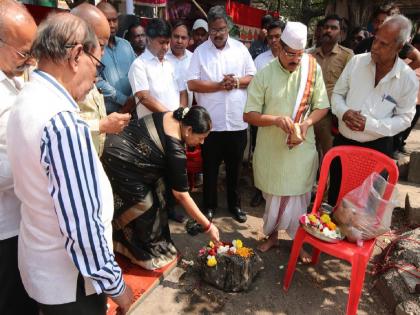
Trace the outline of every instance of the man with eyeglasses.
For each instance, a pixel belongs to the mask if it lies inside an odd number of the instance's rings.
[[[81,19],[69,13],[58,13],[50,16],[40,24],[37,36],[32,47],[33,54],[38,61],[38,67],[31,75],[30,80],[21,91],[10,114],[7,131],[8,151],[15,180],[15,192],[22,202],[22,216],[19,239],[19,268],[25,288],[30,296],[37,301],[42,314],[50,315],[73,314],[106,314],[108,295],[120,308],[121,314],[126,314],[133,300],[131,289],[124,282],[121,269],[116,261],[113,251],[112,234],[113,202],[112,189],[93,146],[88,126],[79,116],[77,102],[83,100],[95,83],[98,63],[101,53],[100,46],[93,30]]]
[[[14,191],[14,181],[7,152],[8,142],[14,140],[6,138],[6,129],[11,109],[22,87],[22,83],[19,78],[27,67],[34,64],[30,52],[37,28],[32,16],[28,13],[24,6],[12,0],[0,1],[0,98],[0,191],[0,314],[8,315],[17,314],[25,314],[34,315],[38,313],[35,301],[30,299],[23,286],[19,272],[17,260],[19,225],[21,220],[20,209],[21,203]]]
[[[188,77],[188,86],[191,91],[195,92],[197,104],[203,106],[209,111],[212,121],[212,130],[202,146],[203,168],[203,189],[204,213],[211,221],[218,205],[217,196],[217,187],[219,167],[222,161],[225,161],[228,209],[236,220],[242,223],[247,220],[246,213],[241,209],[240,194],[238,185],[244,150],[247,142],[247,123],[243,122],[242,115],[247,97],[246,89],[256,71],[252,58],[245,46],[238,41],[229,37],[226,12],[223,6],[213,6],[208,13],[209,39],[195,49],[191,60]]]
[[[329,101],[331,98],[333,89],[344,68],[353,56],[352,50],[338,44],[341,36],[342,26],[342,18],[335,14],[327,16],[324,20],[320,41],[320,45],[310,52],[314,56],[321,68],[328,95]],[[333,122],[333,118],[331,113],[328,113],[325,117],[314,126],[317,146],[320,152],[321,156],[324,156],[332,146],[333,138],[332,132]]]
[[[104,94],[107,114],[114,112],[120,112],[124,108],[131,112],[135,105],[129,80],[128,79],[128,72],[133,62],[137,57],[128,41],[120,37],[116,36],[118,29],[118,13],[114,6],[108,2],[102,1],[97,6],[103,13],[106,17],[108,21],[110,29],[110,35],[108,43],[105,47],[105,51],[102,60],[106,67],[97,83],[97,87]]]
[[[95,85],[83,100],[78,103],[80,110],[80,116],[88,123],[94,145],[99,157],[102,155],[106,134],[115,134],[119,133],[127,126],[131,116],[129,113],[120,113],[114,112],[107,115],[104,99],[104,96],[100,93]],[[99,9],[89,3],[84,3],[72,9],[71,13],[79,17],[89,24],[93,29],[98,39],[101,49],[101,57],[103,56],[105,47],[107,45],[110,34],[110,28],[107,20],[104,14]],[[96,65],[98,77],[103,71],[105,66],[96,56],[90,55]]]
[[[256,187],[261,190],[266,201],[263,231],[269,238],[258,247],[263,253],[278,244],[278,230],[286,230],[290,237],[294,238],[299,226],[299,217],[306,212],[310,202],[311,193],[318,167],[318,157],[315,145],[313,125],[325,116],[328,111],[329,104],[321,70],[312,56],[304,53],[307,39],[307,27],[301,23],[288,21],[281,35],[280,50],[277,58],[257,73],[248,88],[248,98],[244,113],[244,120],[251,124],[259,127],[253,161],[254,180]],[[310,262],[310,255],[302,250],[300,256],[304,263]]]

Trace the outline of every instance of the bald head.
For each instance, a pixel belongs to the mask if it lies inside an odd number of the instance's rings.
[[[27,66],[33,63],[33,59],[28,57],[31,47],[36,35],[36,30],[37,28],[34,20],[30,14],[23,5],[13,0],[2,0],[0,3],[0,69],[9,77],[17,76],[21,75]]]
[[[87,3],[83,3],[71,10],[71,14],[75,15],[82,19],[90,25],[94,31],[97,37],[102,50],[108,42],[110,35],[110,29],[109,24],[106,17],[103,12],[96,7]]]
[[[106,2],[101,1],[97,6],[98,9],[103,12],[109,24],[111,37],[110,35],[110,43],[112,44],[116,35],[118,28],[118,13],[114,6],[107,2]]]

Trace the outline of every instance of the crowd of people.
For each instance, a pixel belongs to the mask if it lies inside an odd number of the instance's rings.
[[[412,35],[412,22],[394,8],[379,8],[372,17],[372,34],[362,27],[354,28],[344,46],[342,17],[331,14],[320,22],[314,47],[307,48],[307,26],[299,22],[275,20],[271,15],[263,17],[260,37],[249,48],[229,35],[228,18],[223,6],[214,6],[207,13],[207,20],[197,19],[191,28],[185,21],[169,22],[157,17],[146,25],[132,24],[123,38],[118,37],[118,12],[109,2],[101,2],[96,6],[84,2],[69,12],[52,14],[38,25],[23,5],[14,0],[2,0],[0,6],[0,94],[3,99],[0,112],[0,153],[2,186],[0,197],[0,314],[105,314],[107,296],[118,305],[120,314],[126,314],[134,299],[130,287],[126,285],[114,253],[118,252],[143,268],[153,270],[164,266],[176,259],[178,252],[171,238],[168,220],[183,221],[183,216],[174,210],[177,201],[213,241],[220,241],[219,230],[212,222],[218,211],[218,189],[219,167],[225,163],[227,204],[232,217],[241,224],[248,219],[241,203],[239,179],[250,125],[255,193],[251,206],[266,202],[262,228],[267,237],[258,248],[265,252],[278,243],[278,230],[285,230],[293,240],[299,225],[298,218],[308,210],[320,160],[332,147],[349,144],[375,149],[391,157],[404,150],[404,144],[419,115],[420,34]],[[189,194],[186,149],[201,145],[203,165],[203,196],[201,210]],[[331,167],[328,202],[335,206],[341,179],[341,165],[337,160]],[[300,256],[303,262],[310,262],[310,255],[302,249]],[[29,80],[21,78],[30,71]]]

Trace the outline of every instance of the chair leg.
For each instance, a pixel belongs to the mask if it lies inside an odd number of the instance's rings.
[[[368,261],[368,257],[359,256],[354,258],[352,262],[352,267],[350,285],[348,301],[346,315],[356,315],[361,294],[364,282],[365,274]]]
[[[316,265],[318,263],[321,251],[317,248],[313,247],[312,255],[312,259],[311,264]]]
[[[283,281],[283,291],[287,291],[290,285],[295,269],[300,250],[302,246],[304,237],[306,232],[301,228],[299,227],[298,231],[295,238],[293,242],[292,248],[290,256],[285,275]]]

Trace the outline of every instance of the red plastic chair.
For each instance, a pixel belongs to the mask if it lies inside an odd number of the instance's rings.
[[[382,173],[385,169],[388,174],[388,184],[384,192],[383,199],[388,201],[391,196],[394,186],[397,182],[398,178],[398,169],[394,161],[378,151],[355,146],[338,146],[330,150],[325,156],[322,164],[318,188],[314,204],[312,209],[312,213],[317,213],[322,201],[328,177],[329,168],[333,159],[339,157],[341,161],[342,171],[342,177],[340,190],[337,203],[344,197],[346,193],[361,185],[366,178],[373,172]],[[365,241],[361,248],[356,245],[345,240],[335,244],[324,242],[307,233],[303,228],[299,227],[298,231],[294,240],[291,253],[283,282],[283,288],[286,292],[290,285],[295,269],[300,250],[304,242],[310,244],[314,247],[312,255],[312,265],[318,262],[320,253],[324,252],[332,256],[348,261],[352,267],[349,294],[346,315],[356,315],[364,281],[366,268],[375,244],[376,239]]]

